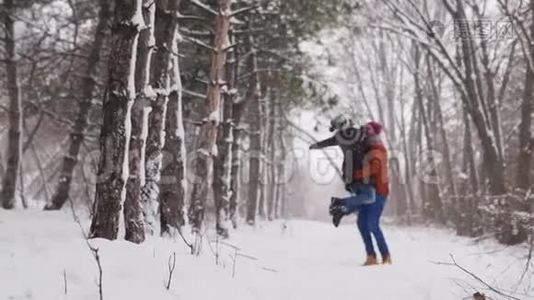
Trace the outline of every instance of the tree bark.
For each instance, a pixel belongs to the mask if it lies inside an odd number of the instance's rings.
[[[449,145],[445,128],[445,124],[443,118],[443,114],[440,101],[441,101],[440,93],[437,86],[437,79],[434,73],[433,66],[431,62],[430,57],[427,57],[428,61],[428,73],[431,87],[435,113],[439,133],[443,146],[443,152],[446,176],[448,183],[449,191],[453,196],[457,196],[456,186],[454,181],[454,177],[452,163],[450,153]]]
[[[259,196],[258,192],[260,187],[260,177],[261,151],[262,147],[261,140],[261,126],[260,101],[261,95],[257,70],[257,59],[256,54],[252,48],[253,41],[251,36],[249,36],[249,48],[252,52],[249,59],[249,63],[251,74],[248,90],[246,97],[250,98],[251,106],[249,111],[250,115],[250,140],[249,163],[249,179],[248,194],[246,214],[246,220],[249,225],[254,225],[256,221],[256,216],[258,208],[258,204]]]
[[[246,102],[244,98],[238,101],[237,95],[234,95],[232,89],[230,89],[232,98],[231,114],[233,123],[232,130],[232,143],[230,146],[231,155],[230,178],[230,188],[228,204],[228,218],[235,230],[237,227],[237,210],[240,199],[239,195],[240,191],[240,187],[241,155],[240,146],[242,130],[239,127]],[[239,52],[237,48],[232,52],[231,67],[233,69],[227,69],[227,78],[233,89],[237,90],[239,70]],[[229,37],[234,40],[234,34]]]
[[[214,180],[213,185],[214,197],[216,208],[216,227],[217,233],[223,237],[227,238],[229,234],[227,226],[225,224],[229,209],[229,201],[232,193],[231,186],[231,177],[232,155],[231,149],[233,142],[232,99],[231,97],[225,96],[223,108],[223,121],[219,126],[219,131],[217,141],[218,155],[214,157]]]
[[[284,133],[283,135],[286,125],[283,119],[280,119],[280,122],[278,130],[278,134],[280,153],[279,160],[276,165],[277,165],[277,179],[274,183],[276,186],[276,197],[274,211],[274,218],[286,217],[286,185],[288,184],[288,180],[286,172],[287,148]],[[280,102],[281,101],[277,101],[276,106],[279,114],[282,110],[282,106]]]
[[[420,76],[421,72],[420,65],[421,57],[419,48],[415,45],[415,65],[414,80],[416,100],[418,105],[426,140],[427,151],[426,155],[428,159],[428,163],[430,168],[430,173],[425,175],[429,175],[434,182],[429,182],[425,180],[424,184],[427,184],[431,191],[428,196],[429,198],[429,206],[425,205],[423,210],[427,216],[441,223],[445,223],[443,207],[439,186],[439,180],[437,176],[437,168],[434,156],[434,142],[433,135],[430,128],[428,120],[428,116],[425,111],[423,100],[422,89],[420,82]]]
[[[199,141],[199,147],[194,165],[195,180],[194,180],[189,211],[190,221],[193,227],[193,231],[199,233],[202,227],[205,209],[205,204],[208,194],[208,188],[211,184],[213,165],[212,159],[216,151],[217,130],[221,113],[221,96],[224,77],[226,58],[229,45],[229,31],[231,14],[231,0],[218,0],[217,15],[215,21],[215,33],[214,48],[212,53],[210,71],[207,94],[207,112],[208,116],[201,126]]]
[[[479,189],[479,178],[476,166],[475,157],[475,153],[473,147],[472,135],[471,130],[471,122],[467,113],[463,107],[463,119],[465,124],[464,137],[464,153],[463,153],[465,161],[466,168],[465,169],[469,174],[469,180],[471,188],[471,193],[474,194],[478,193]]]
[[[151,85],[155,94],[151,100],[151,112],[149,118],[149,127],[145,152],[145,183],[142,189],[142,201],[145,212],[145,221],[150,231],[153,231],[160,193],[159,186],[161,174],[163,155],[162,151],[165,141],[165,122],[170,91],[170,70],[172,58],[176,54],[171,52],[172,43],[175,42],[174,34],[175,26],[173,19],[176,15],[169,14],[159,8],[166,7],[167,0],[157,0],[156,5],[155,34],[155,46],[156,50],[153,56],[153,60],[151,74]]]
[[[179,58],[174,54],[172,59],[171,86],[167,111],[165,129],[166,127],[165,141],[163,149],[163,161],[165,166],[161,172],[161,178],[159,186],[160,190],[160,207],[159,205],[161,233],[171,235],[176,231],[180,232],[185,222],[185,215],[184,211],[186,192],[186,162],[185,133],[183,121],[182,84],[180,76],[180,71]],[[172,0],[167,3],[168,7],[159,7],[164,2],[157,2],[158,18],[160,13],[168,19],[169,25],[168,38],[170,42],[172,53],[179,53],[178,46],[178,23],[175,17],[178,13],[178,9],[180,0]]]
[[[279,189],[280,189],[279,196],[280,197],[279,202],[280,217],[287,220],[289,217],[289,201],[290,197],[289,192],[291,192],[288,184],[291,179],[287,171],[288,170],[292,171],[286,165],[288,158],[292,158],[291,153],[288,149],[287,145],[291,145],[294,141],[294,137],[289,138],[289,137],[280,135],[280,139],[281,157],[282,164],[280,168],[279,174],[282,174],[284,180],[280,182]],[[284,119],[284,125],[286,125],[286,121]]]
[[[270,107],[269,120],[269,128],[267,142],[267,148],[269,156],[269,165],[270,179],[268,183],[267,212],[267,216],[268,220],[272,220],[275,218],[276,200],[276,191],[277,173],[278,163],[276,163],[276,151],[277,143],[275,137],[274,137],[276,129],[279,112],[277,112],[277,104],[276,93],[272,92],[271,94],[272,96],[269,102]]]
[[[260,117],[261,122],[260,129],[261,149],[259,153],[260,167],[259,191],[258,210],[258,215],[261,219],[265,220],[267,216],[268,190],[268,183],[269,163],[267,159],[268,155],[268,151],[266,141],[267,133],[268,129],[264,120],[267,113],[265,110],[264,100],[260,100]]]
[[[52,198],[50,203],[45,206],[45,210],[56,210],[60,209],[68,199],[74,170],[78,162],[79,153],[82,144],[85,139],[85,134],[88,124],[90,112],[93,107],[93,100],[99,68],[98,68],[102,55],[102,51],[107,34],[107,27],[111,18],[111,10],[109,1],[105,0],[99,0],[100,9],[92,46],[87,61],[85,76],[82,81],[81,86],[82,93],[77,116],[70,135],[70,143],[68,151],[64,157],[55,193]]]
[[[116,0],[114,22],[112,29],[111,53],[109,59],[109,71],[106,96],[103,105],[103,123],[100,138],[100,156],[97,174],[97,179],[94,208],[94,213],[89,237],[98,238],[116,239],[118,233],[119,217],[125,196],[125,183],[128,177],[128,154],[130,130],[130,110],[135,97],[135,86],[134,77],[138,38],[140,29],[143,25],[141,8],[142,4],[141,0]]]
[[[231,178],[231,192],[229,202],[229,218],[232,224],[232,226],[235,230],[237,228],[238,206],[240,202],[241,179],[240,175],[241,167],[241,161],[242,157],[240,147],[240,143],[241,139],[242,129],[238,128],[233,128],[233,134],[234,138],[231,149],[232,153]],[[236,112],[235,104],[233,108],[234,116]],[[236,124],[239,124],[239,120],[235,119]]]
[[[477,130],[478,135],[480,139],[483,150],[484,161],[486,170],[486,174],[489,184],[489,190],[492,195],[500,195],[506,193],[506,189],[504,179],[504,162],[500,157],[498,147],[496,143],[495,136],[488,125],[488,121],[484,114],[483,109],[477,100],[479,96],[477,93],[476,84],[474,80],[475,75],[474,70],[474,66],[476,63],[473,59],[472,51],[474,51],[470,45],[470,40],[472,39],[471,32],[467,31],[468,36],[461,39],[461,57],[464,68],[464,73],[463,83],[466,89],[467,97],[463,98],[466,103],[466,107],[470,115]],[[463,20],[467,20],[462,1],[457,0],[457,18]]]
[[[480,39],[480,45],[482,56],[481,63],[484,68],[483,78],[485,79],[487,93],[486,96],[487,97],[486,101],[488,106],[489,116],[489,122],[495,137],[496,148],[497,148],[500,160],[504,160],[504,152],[502,138],[502,131],[500,111],[500,105],[497,100],[497,96],[494,79],[495,75],[491,69],[490,62],[491,58],[488,52],[488,45],[486,39]],[[482,37],[483,35],[483,25],[479,24],[479,30]],[[479,15],[479,22],[483,22],[483,17]],[[475,6],[477,10],[477,14],[480,14],[478,11],[478,6]]]
[[[155,9],[152,0],[143,0],[143,5],[142,10],[145,26],[141,31],[139,35],[135,73],[135,80],[136,98],[132,106],[131,115],[131,133],[129,147],[129,177],[126,184],[126,197],[124,205],[125,235],[126,240],[136,243],[142,243],[145,239],[145,228],[141,198],[141,188],[144,181],[144,155],[146,135],[148,128],[148,102],[150,101],[151,87],[149,81],[151,58],[154,45],[154,27]]]
[[[18,67],[16,53],[15,28],[15,5],[13,0],[4,0],[3,16],[5,29],[5,40],[4,44],[6,55],[5,59],[7,78],[7,86],[9,98],[9,126],[7,147],[6,150],[7,162],[2,184],[2,190],[0,196],[3,208],[8,209],[14,208],[15,204],[15,195],[20,169],[21,150],[22,112],[22,103],[18,74]]]
[[[233,132],[234,130],[233,105],[235,95],[234,90],[235,86],[234,65],[238,62],[234,60],[226,62],[226,72],[225,76],[227,85],[223,100],[223,122],[219,124],[217,141],[218,155],[214,157],[214,177],[213,188],[216,213],[216,230],[218,234],[225,238],[229,237],[228,227],[226,223],[230,216],[230,200],[232,197],[233,191],[231,186],[232,182],[231,171],[232,173],[232,148],[234,140]]]

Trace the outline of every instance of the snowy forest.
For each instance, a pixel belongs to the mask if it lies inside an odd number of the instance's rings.
[[[439,300],[534,299],[534,0],[4,0],[0,2],[0,300],[121,299],[253,300],[258,299],[434,299]],[[363,204],[348,212],[334,205],[339,198],[362,193],[344,180],[348,158],[344,146],[324,148],[326,139],[335,140],[328,128],[341,132],[349,127],[362,135],[361,144],[377,141],[388,156],[383,163],[388,185],[375,225],[378,232],[380,215],[385,238],[370,229],[382,255],[377,257],[362,228],[363,212],[381,198],[381,187],[373,180],[361,184],[372,189],[372,204]],[[387,239],[390,250],[385,251],[379,239]]]

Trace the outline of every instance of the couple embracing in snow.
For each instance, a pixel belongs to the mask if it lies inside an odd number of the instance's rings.
[[[380,226],[380,218],[389,193],[387,163],[387,151],[379,136],[382,131],[382,125],[376,122],[370,122],[360,127],[356,127],[352,121],[346,115],[339,115],[331,121],[330,131],[336,133],[332,137],[311,145],[309,149],[319,149],[331,146],[339,146],[343,152],[344,158],[342,166],[343,177],[345,188],[351,195],[345,198],[332,197],[329,211],[333,218],[334,226],[338,226],[343,216],[354,213],[358,213],[357,224],[366,248],[367,258],[364,265],[368,266],[378,264],[377,256],[373,246],[372,235],[375,239],[384,264],[391,264],[391,258],[388,247]]]

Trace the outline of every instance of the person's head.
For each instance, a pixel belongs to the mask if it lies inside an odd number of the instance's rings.
[[[383,125],[375,121],[373,121],[366,123],[362,128],[365,132],[366,137],[368,143],[382,143],[380,136],[383,130]]]
[[[345,114],[340,114],[331,120],[329,129],[331,132],[342,129],[346,129],[352,127],[354,124],[352,120]]]
[[[383,125],[375,121],[371,121],[364,125],[364,126],[367,130],[367,135],[370,136],[375,136],[380,134],[383,130]]]

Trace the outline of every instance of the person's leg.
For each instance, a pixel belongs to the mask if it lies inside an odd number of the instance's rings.
[[[376,193],[374,188],[370,185],[361,184],[355,183],[352,188],[352,196],[344,198],[340,198],[332,197],[331,204],[329,208],[329,212],[333,219],[333,224],[337,228],[343,216],[354,213],[360,209],[364,205],[369,204],[375,202]]]
[[[356,212],[362,205],[374,203],[376,200],[376,193],[374,187],[370,185],[362,184],[355,184],[352,189],[352,195],[349,197],[341,198],[341,203],[346,210],[347,215],[348,214]]]
[[[364,205],[360,207],[357,220],[357,225],[363,240],[365,246],[366,252],[368,257],[372,256],[376,257],[376,253],[375,253],[372,241],[371,233],[368,226],[369,222],[368,220],[369,212],[369,205]]]
[[[367,226],[368,226],[370,232],[374,237],[377,243],[380,252],[383,259],[389,258],[390,254],[385,238],[382,231],[380,227],[380,218],[383,211],[384,205],[385,207],[386,198],[377,194],[375,203],[371,204],[367,206],[368,210]]]

